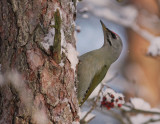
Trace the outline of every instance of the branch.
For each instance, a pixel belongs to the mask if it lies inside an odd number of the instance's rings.
[[[122,111],[130,113],[137,113],[150,114],[160,115],[160,112],[152,111],[147,110],[137,109],[131,106],[124,104],[123,106],[130,108],[130,109],[131,110],[127,111],[123,109],[122,110]]]
[[[87,111],[86,115],[80,120],[85,121],[86,117],[93,111],[96,106],[96,102],[97,103],[99,99],[100,93],[102,90],[104,86],[105,85],[102,85],[98,93],[97,97],[92,106],[88,112]]]
[[[149,123],[153,122],[151,123],[156,122],[160,121],[160,117],[159,119],[151,119],[147,121],[144,123],[142,124],[151,124]]]

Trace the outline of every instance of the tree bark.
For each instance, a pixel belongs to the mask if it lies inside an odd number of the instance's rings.
[[[78,112],[78,105],[75,87],[75,70],[71,66],[71,62],[66,55],[67,49],[67,44],[71,44],[75,49],[75,39],[74,35],[75,23],[74,25],[76,6],[76,0],[5,0],[0,0],[0,56],[1,72],[3,75],[5,83],[0,88],[0,124],[26,124],[30,123],[43,124],[49,124],[53,123],[60,124],[69,124],[79,121]]]

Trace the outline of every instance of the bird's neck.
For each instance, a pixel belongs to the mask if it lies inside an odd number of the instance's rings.
[[[112,63],[117,59],[116,54],[115,56],[113,51],[112,53],[113,49],[113,48],[109,46],[107,45],[109,44],[105,45],[105,44],[102,46],[101,53],[105,54],[102,56],[104,56],[104,60],[107,62]]]

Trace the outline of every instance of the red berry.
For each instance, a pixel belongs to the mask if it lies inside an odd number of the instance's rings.
[[[116,99],[116,103],[120,100]]]
[[[103,101],[106,101],[106,97],[103,97]]]
[[[102,100],[101,105],[104,105],[104,101],[103,102]]]
[[[114,98],[114,95],[112,94],[109,96],[112,98]]]
[[[112,103],[114,102],[110,103],[111,108],[115,107],[114,106],[114,103]]]
[[[119,97],[119,100],[122,100],[122,97]]]
[[[118,107],[122,107],[122,104],[118,104]]]

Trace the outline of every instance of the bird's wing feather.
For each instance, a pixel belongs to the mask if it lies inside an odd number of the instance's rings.
[[[108,68],[105,64],[100,71],[96,73],[93,79],[91,85],[92,83],[92,87],[89,87],[87,91],[83,100],[83,101],[87,101],[86,100],[97,86],[104,78],[107,72]]]
[[[86,91],[88,88],[96,72],[101,69],[101,65],[103,64],[98,64],[100,63],[96,60],[94,60],[95,58],[94,51],[92,51],[92,52],[88,54],[88,53],[85,54],[79,57],[78,72],[77,71],[78,79],[78,98],[79,102],[82,101],[84,94],[85,96]]]

